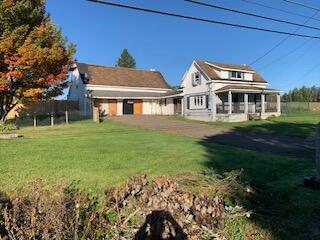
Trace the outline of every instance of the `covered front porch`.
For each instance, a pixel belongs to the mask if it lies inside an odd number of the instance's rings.
[[[244,121],[252,119],[265,119],[271,116],[279,116],[281,112],[280,92],[278,90],[255,87],[245,87],[241,86],[235,87],[236,86],[228,87],[228,86],[221,89],[216,90],[214,93],[212,110],[213,110],[212,116],[214,120],[235,122],[238,121]]]

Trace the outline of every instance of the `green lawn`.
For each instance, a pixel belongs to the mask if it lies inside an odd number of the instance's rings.
[[[241,130],[245,131],[252,130],[261,132],[269,134],[274,134],[285,135],[304,138],[315,134],[315,125],[320,122],[320,111],[315,111],[313,112],[294,112],[283,114],[279,117],[275,117],[265,120],[247,121],[243,122],[235,123],[220,122],[206,123],[217,127],[230,129]],[[186,120],[181,117],[172,117],[181,120]]]
[[[31,128],[24,128],[18,132],[25,137],[14,140],[0,140],[0,177],[1,191],[9,193],[18,189],[24,189],[30,181],[40,177],[49,185],[58,183],[62,180],[69,182],[73,180],[79,181],[83,188],[97,192],[109,185],[118,183],[137,173],[146,172],[151,176],[193,172],[200,173],[207,169],[211,169],[219,174],[236,169],[244,169],[243,181],[256,189],[258,195],[251,201],[241,203],[247,208],[255,212],[253,219],[250,224],[245,220],[232,221],[229,225],[230,231],[230,239],[245,239],[246,229],[250,230],[252,224],[258,228],[265,229],[281,239],[293,239],[300,234],[308,231],[320,213],[320,193],[303,187],[302,182],[303,176],[315,174],[313,159],[293,157],[245,150],[198,140],[186,137],[174,136],[163,133],[144,130],[105,120],[102,124],[95,124],[88,121],[83,121],[74,124],[51,127],[42,127],[35,130]]]

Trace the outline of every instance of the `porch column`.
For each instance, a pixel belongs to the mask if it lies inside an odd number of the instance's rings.
[[[185,102],[184,104],[185,100],[184,102],[184,97],[182,97],[181,100],[181,115],[184,116],[185,106]]]
[[[214,91],[211,91],[211,100],[210,98],[211,102],[211,118],[213,121],[216,120],[217,109],[216,106],[216,95]]]
[[[261,113],[264,114],[265,112],[265,94],[262,93],[261,96]]]
[[[280,94],[277,94],[277,113],[281,113],[281,98]]]
[[[230,90],[228,93],[228,106],[229,104],[228,114],[230,114],[231,116],[232,112],[232,93]]]
[[[247,114],[248,114],[248,95],[246,92],[244,95],[244,113]]]
[[[183,112],[183,116],[187,115],[188,111],[188,103],[189,105],[188,100],[189,100],[187,96],[184,96],[183,99],[183,108],[184,108]]]

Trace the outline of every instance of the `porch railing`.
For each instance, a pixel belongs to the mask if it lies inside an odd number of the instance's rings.
[[[262,111],[262,107],[261,102],[253,103],[255,102],[248,102],[248,112],[249,114],[256,113],[261,113]],[[230,109],[228,101],[223,103],[218,103],[216,106],[217,114],[228,114]],[[232,103],[232,113],[236,113],[234,114],[241,113],[245,113],[245,106],[244,102],[240,102],[238,103]],[[265,105],[265,112],[277,112],[277,103],[271,102],[266,102]]]

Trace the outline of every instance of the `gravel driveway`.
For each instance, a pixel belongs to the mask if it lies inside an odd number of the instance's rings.
[[[198,139],[204,142],[209,142],[238,147],[246,149],[260,151],[276,153],[290,154],[298,156],[311,156],[314,152],[313,147],[313,143],[304,139],[300,138],[276,135],[270,135],[258,132],[248,131],[231,130],[219,128],[203,123],[171,119],[165,116],[136,116],[126,115],[124,116],[110,117],[111,120],[138,127],[151,130],[165,132],[171,134],[190,137]]]

